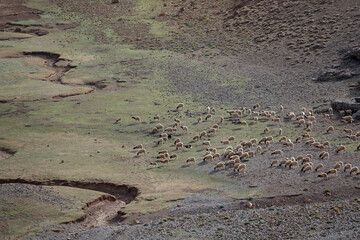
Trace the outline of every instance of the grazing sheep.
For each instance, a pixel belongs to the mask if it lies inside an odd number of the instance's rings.
[[[258,121],[258,117],[254,117],[253,119],[255,122],[256,124]]]
[[[178,103],[177,107],[176,108],[177,110],[184,107],[184,104],[182,103]]]
[[[285,163],[289,160],[286,156],[286,158],[282,159],[279,164],[280,167],[283,165],[287,164]]]
[[[319,171],[317,170],[322,169],[324,168],[323,164],[319,164],[315,167],[315,171]]]
[[[278,160],[273,160],[271,164],[271,167],[275,166],[273,165],[278,165],[279,164]]]
[[[305,132],[306,131],[308,133],[312,132],[312,130],[310,127],[306,128]]]
[[[312,154],[308,154],[304,157],[307,157],[312,160],[313,159],[313,155]]]
[[[355,133],[356,137],[360,137],[360,131],[358,131],[357,133],[356,131],[356,135]]]
[[[198,117],[197,121],[198,123],[202,122],[202,117]]]
[[[214,155],[217,151],[217,149],[215,148],[211,148],[207,149],[207,150],[214,153]]]
[[[221,143],[225,145],[229,145],[227,144],[231,143],[227,140],[222,140]]]
[[[162,162],[160,163],[167,164],[169,163],[169,159],[164,159],[160,161]]]
[[[265,143],[266,147],[268,147],[272,144],[271,143],[270,141],[266,141]]]
[[[284,146],[291,147],[293,148],[294,147],[294,143],[290,142],[287,142],[283,143]]]
[[[320,153],[320,156],[318,156],[322,159],[328,158],[329,160],[329,152],[324,152]]]
[[[330,107],[328,110],[330,115],[333,115],[333,108]]]
[[[165,154],[160,154],[155,158],[160,159],[165,159],[166,158]]]
[[[205,117],[205,121],[206,121],[212,117],[212,116],[213,115],[209,114]]]
[[[170,155],[170,159],[177,159],[178,157],[179,156],[175,153],[174,153]]]
[[[331,115],[329,114],[324,114],[324,117],[328,119],[331,119]]]
[[[266,127],[263,132],[264,132],[264,134],[268,133],[269,132],[269,128],[267,127]]]
[[[311,162],[311,159],[308,157],[306,157],[302,159],[302,164]]]
[[[279,140],[279,142],[286,141],[287,139],[287,137],[286,136],[282,136]]]
[[[193,138],[194,141],[196,141],[200,139],[200,136],[199,135],[195,135]]]
[[[193,157],[189,157],[191,158],[188,158],[186,162],[189,162],[187,163],[191,162],[195,163],[196,161],[197,160]]]
[[[325,146],[323,144],[319,144],[315,146],[316,148],[321,149],[325,149]]]
[[[349,135],[351,135],[353,131],[350,129],[346,129],[346,127],[343,131]]]
[[[334,127],[333,126],[329,126],[327,129],[327,133],[331,132],[332,131],[333,132],[334,131]]]
[[[157,163],[155,162],[150,162],[150,166],[151,165],[157,166]]]
[[[176,150],[180,149],[178,148],[183,148],[184,144],[182,142],[178,142],[176,145]]]
[[[154,120],[159,121],[160,120],[160,116],[158,115],[157,114],[154,118]]]
[[[298,122],[299,126],[304,125],[305,125],[305,120],[304,119],[300,119]]]
[[[206,131],[204,131],[200,133],[200,139],[205,136],[207,135]]]
[[[181,129],[185,131],[186,133],[188,131],[188,127],[184,125],[180,127],[182,128]]]
[[[350,140],[355,141],[357,141],[357,139],[356,135],[350,135],[348,136],[347,136]]]
[[[277,135],[282,136],[283,135],[283,131],[280,127],[279,132],[279,134]]]
[[[312,122],[315,122],[316,119],[315,116],[308,116],[307,119]]]
[[[163,129],[163,125],[159,123],[155,126],[155,128],[160,130]]]
[[[303,136],[305,138],[310,138],[310,133],[306,132]]]
[[[224,117],[221,117],[220,119],[220,123],[223,123],[224,121]]]
[[[157,142],[158,146],[159,145],[164,143],[164,139],[162,138],[160,138]]]
[[[211,112],[211,108],[209,106],[206,108],[206,112],[209,113]]]
[[[134,119],[136,121],[141,121],[141,118],[138,116],[133,116],[132,119]]]
[[[259,109],[260,107],[260,106],[257,102],[253,107],[253,109]]]
[[[239,164],[236,170],[235,169],[234,167],[234,171],[241,172],[239,171],[243,171],[243,173],[246,169],[246,164]]]
[[[236,165],[235,164],[235,160],[230,160],[226,162],[225,165],[226,167],[231,165],[232,166]]]
[[[339,114],[342,116],[346,115],[345,114],[345,111],[343,110],[339,110]]]
[[[357,150],[360,150],[360,142],[357,146]]]
[[[298,161],[304,160],[302,159],[305,158],[301,155],[297,156],[295,160]]]
[[[337,175],[338,173],[339,172],[335,169],[331,169],[327,172],[326,172],[328,175],[333,174]]]
[[[211,146],[211,145],[210,141],[204,141],[202,144],[202,145],[207,146]]]
[[[338,163],[334,165],[336,166],[333,167],[333,169],[340,170],[342,167],[342,165]]]
[[[354,121],[352,117],[353,116],[344,116],[346,117],[342,117],[343,121],[350,123],[352,123]]]
[[[219,129],[219,125],[218,124],[214,124],[212,127],[212,128],[217,129]]]
[[[327,179],[328,178],[328,174],[326,173],[322,173],[317,176],[318,177]]]
[[[143,147],[143,145],[141,144],[134,146],[133,149],[142,149]]]
[[[114,124],[121,123],[122,122],[122,118],[118,118],[114,123]]]
[[[172,127],[168,127],[164,129],[164,131],[169,132],[173,132],[173,128]]]
[[[137,156],[139,156],[141,154],[145,155],[146,151],[144,148],[142,149],[141,149],[137,152]]]
[[[240,121],[240,124],[244,126],[248,126],[248,123],[245,121]]]
[[[302,140],[302,136],[298,136],[295,141],[295,142],[299,142],[298,141]]]
[[[306,145],[310,145],[314,143],[316,141],[313,139],[311,139],[305,142]]]
[[[347,172],[345,171],[349,169],[349,171],[352,167],[353,166],[349,163],[345,165],[344,168],[344,172]]]
[[[275,123],[280,123],[281,119],[279,118],[274,118],[271,120]]]
[[[213,155],[213,159],[217,158],[218,159],[220,160],[221,158],[220,153],[216,153]]]
[[[340,151],[346,152],[346,147],[342,145],[341,145],[336,149],[336,153],[342,152]]]
[[[280,109],[279,109],[281,113],[284,109],[284,108],[281,104],[280,106]]]
[[[246,152],[242,154],[240,158],[240,159],[244,159],[249,158],[249,154],[250,153]]]
[[[225,163],[224,162],[220,162],[216,164],[214,168],[214,170],[220,169],[221,168],[225,168]]]
[[[349,115],[353,114],[352,113],[352,110],[351,109],[347,109],[345,112]]]
[[[168,153],[168,150],[162,150],[157,153],[162,154]]]
[[[330,147],[331,146],[329,141],[325,141],[323,144],[323,146]]]
[[[206,132],[209,133],[207,134],[216,133],[216,129],[215,128],[211,128],[211,129]]]
[[[235,137],[234,136],[230,136],[228,139],[228,141],[234,141],[235,139]]]
[[[256,150],[257,152],[261,152],[262,151],[262,147],[261,146],[257,146]]]
[[[212,155],[208,154],[210,155],[206,155],[203,159],[203,161],[213,161],[214,160]]]
[[[178,124],[177,122],[174,122],[172,126],[173,128],[177,128]]]
[[[306,167],[303,169],[304,174],[305,173],[308,172],[309,170],[309,173],[312,169],[312,166],[310,165]]]
[[[354,171],[355,173],[359,171],[358,167],[352,167],[350,171],[350,176]]]
[[[289,166],[289,168],[296,167],[298,166],[298,162],[296,161],[292,161]]]

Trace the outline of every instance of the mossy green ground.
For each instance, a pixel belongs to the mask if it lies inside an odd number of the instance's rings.
[[[1,178],[20,178],[36,180],[49,179],[61,179],[85,181],[98,180],[120,184],[127,184],[138,187],[141,193],[138,198],[126,207],[125,213],[154,211],[170,205],[169,200],[181,198],[194,192],[220,192],[239,198],[262,196],[261,188],[252,191],[238,189],[236,181],[215,176],[199,170],[199,166],[185,163],[187,158],[193,156],[201,161],[204,148],[202,141],[193,143],[193,149],[176,151],[172,140],[161,146],[156,145],[158,137],[149,133],[156,123],[152,118],[158,113],[161,117],[160,122],[165,126],[171,125],[175,117],[181,119],[182,123],[190,128],[187,134],[180,129],[173,137],[180,137],[184,143],[191,142],[194,135],[208,129],[214,124],[219,122],[221,116],[227,117],[225,109],[235,107],[231,102],[226,106],[215,106],[218,110],[216,115],[209,121],[196,125],[196,117],[187,117],[184,112],[188,109],[192,112],[204,112],[206,106],[193,101],[191,94],[181,95],[173,91],[170,95],[171,83],[166,67],[167,61],[178,65],[198,64],[199,70],[193,74],[202,74],[201,69],[210,68],[194,62],[188,63],[183,56],[167,51],[135,50],[133,46],[120,44],[121,37],[110,27],[105,27],[107,23],[114,23],[114,18],[91,18],[85,14],[72,12],[70,7],[60,10],[58,6],[45,4],[46,0],[29,0],[28,6],[48,11],[40,19],[21,22],[24,24],[35,24],[76,23],[77,27],[64,31],[51,30],[49,35],[18,41],[5,41],[7,51],[0,49],[0,69],[2,73],[0,95],[2,99],[19,99],[25,101],[0,104],[1,123],[0,128],[1,138],[0,145],[17,150],[15,155],[1,162]],[[24,51],[43,51],[59,53],[62,58],[69,59],[76,68],[69,71],[62,79],[63,85],[44,81],[49,71],[40,60],[30,62],[17,54]],[[280,126],[264,121],[246,127],[232,124],[228,121],[221,126],[221,131],[213,136],[211,141],[221,152],[225,147],[219,142],[234,134],[236,138],[234,145],[251,138],[262,138],[264,126],[271,126],[271,135],[276,136]],[[8,234],[15,235],[21,232],[34,230],[38,222],[55,223],[63,221],[64,215],[57,209],[50,209],[35,221],[28,220],[44,206],[39,201],[33,204],[12,225],[19,227]],[[149,23],[152,27],[149,33],[161,37],[168,37],[163,24],[157,22],[152,18],[161,12],[161,1],[139,1],[134,7],[135,16],[123,16],[130,18],[135,22]],[[109,79],[118,79],[124,83],[112,82],[116,86],[115,90],[96,90],[92,93],[59,99],[55,101],[51,98],[62,94],[81,93],[89,89],[86,84]],[[150,162],[156,160],[157,151],[163,149],[179,153],[179,159],[172,161],[167,165],[151,166]],[[282,123],[281,126],[288,137],[294,139],[302,132],[304,128],[293,128],[292,123]],[[133,146],[143,143],[148,152],[145,156],[137,157]],[[13,211],[22,213],[28,204],[23,205],[20,200],[14,198]],[[242,84],[250,80],[245,75],[243,79],[234,78],[230,83],[222,83],[227,86]],[[82,199],[82,204],[95,198],[90,190],[88,195]],[[185,102],[185,109],[181,111],[174,110],[178,102]],[[130,118],[135,115],[142,117],[142,122],[136,123]],[[82,212],[77,206],[73,213],[65,217],[73,216]],[[3,217],[10,212],[1,207],[0,213]],[[123,120],[121,124],[113,124],[120,116]],[[356,149],[352,142],[349,146],[350,152]],[[208,80],[216,79],[216,70],[210,69],[215,75]],[[4,58],[12,54],[17,58]],[[11,201],[8,197],[1,204]],[[105,0],[97,4],[108,4]],[[103,41],[97,41],[100,34]],[[249,117],[244,119],[251,122]],[[150,198],[154,201],[145,201]]]

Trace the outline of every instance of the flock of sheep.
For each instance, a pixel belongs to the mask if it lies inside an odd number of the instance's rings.
[[[211,128],[194,135],[191,142],[200,141],[205,138],[202,143],[205,149],[205,152],[202,160],[208,162],[214,162],[214,170],[225,169],[232,166],[234,172],[245,172],[247,168],[245,162],[256,155],[265,151],[276,141],[273,136],[263,137],[259,141],[255,138],[242,142],[234,147],[230,143],[236,139],[233,135],[219,142],[227,147],[222,154],[214,147],[212,147],[211,136],[220,131],[220,126],[224,121],[224,117],[220,117],[218,124],[213,124]],[[274,111],[259,110],[261,105],[256,104],[251,108],[244,108],[233,110],[228,110],[229,118],[232,123],[248,126],[248,122],[243,119],[246,115],[252,119],[254,124],[258,123],[259,117],[280,125],[282,119],[287,119],[294,122],[305,129],[302,135],[296,138],[295,143],[301,141],[310,146],[323,150],[318,157],[320,159],[326,159],[330,158],[330,152],[325,150],[331,148],[330,141],[320,142],[311,136],[313,127],[316,121],[313,110],[301,109],[301,113],[296,115],[293,111],[283,116],[278,114]],[[326,170],[324,164],[320,163],[315,166],[313,161],[314,157],[311,153],[304,156],[302,155],[273,160],[269,167],[299,168],[304,173],[322,170],[323,172],[316,175],[320,178],[327,178],[331,175],[337,175],[340,170],[347,171],[351,175],[360,176],[359,168],[348,163],[344,164],[341,160]],[[174,119],[174,123],[170,126],[164,127],[161,123],[157,123],[152,130],[150,134],[159,134],[159,138],[156,142],[157,145],[161,145],[170,140],[173,134],[181,129],[184,133],[188,132],[189,128],[181,123],[180,119]],[[150,163],[152,165],[156,165],[159,163],[168,164],[170,160],[178,159],[178,153],[170,153],[166,150],[161,150],[156,157],[157,160]],[[283,131],[280,127],[278,135],[279,141],[285,148],[294,148],[294,142],[289,138],[283,135]],[[196,121],[198,125],[215,117],[216,109],[207,107],[205,117],[198,117]],[[344,110],[339,112],[342,116],[342,121],[346,123],[351,123],[354,121],[351,115],[351,110]],[[344,131],[349,139],[356,142],[360,136],[360,131],[355,133],[351,129],[345,128]],[[184,144],[180,138],[176,138],[173,143],[176,149],[176,151],[183,148],[192,148],[192,144]],[[136,156],[147,154],[142,143],[132,148],[137,150]],[[335,154],[340,154],[347,151],[344,145],[336,146]],[[271,156],[279,156],[283,157],[284,152],[280,149],[271,152]],[[330,119],[333,114],[333,109],[329,108],[328,112],[322,116]],[[196,157],[190,157],[186,159],[186,163],[196,163]],[[179,103],[176,107],[177,112],[184,108],[184,103]],[[331,134],[334,130],[334,126],[329,126],[326,133]],[[131,117],[136,121],[142,121],[138,115]],[[159,122],[161,117],[157,114],[153,119]],[[267,126],[262,133],[269,134],[269,129]],[[284,111],[283,105],[279,107],[280,114]],[[360,144],[358,144],[356,149],[360,150]],[[119,118],[116,123],[122,121]]]

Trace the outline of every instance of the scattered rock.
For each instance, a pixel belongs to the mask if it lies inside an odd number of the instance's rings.
[[[353,113],[354,112],[358,112],[360,109],[360,103],[353,103],[345,102],[337,100],[333,100],[331,104],[331,107],[336,110],[344,110],[351,109]]]
[[[317,81],[322,82],[340,81],[343,80],[347,79],[352,78],[355,74],[351,72],[351,71],[347,69],[343,70],[333,69],[329,69],[320,74],[320,75],[317,79]]]

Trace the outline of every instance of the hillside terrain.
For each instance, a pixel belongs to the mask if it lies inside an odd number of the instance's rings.
[[[220,1],[166,0],[82,0],[0,0],[0,239],[278,239],[359,239],[360,170],[360,2],[349,0],[226,0]]]

